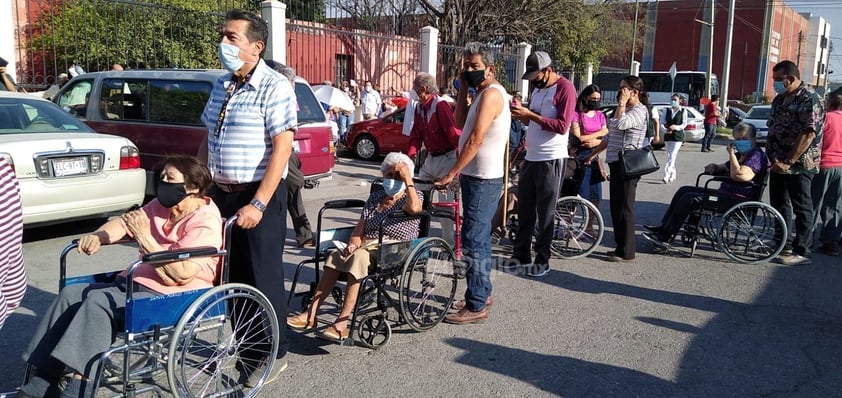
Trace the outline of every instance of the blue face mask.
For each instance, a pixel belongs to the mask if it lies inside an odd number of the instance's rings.
[[[679,103],[679,101],[677,100],[671,100],[671,106],[674,107],[678,107]]]
[[[737,152],[740,153],[746,153],[750,151],[752,146],[752,144],[751,140],[735,140],[734,142],[734,146]]]
[[[383,186],[385,193],[389,196],[394,197],[401,193],[405,188],[404,182],[398,180],[392,179],[383,179]]]
[[[219,43],[219,52],[218,56],[221,63],[225,69],[232,73],[238,71],[246,63],[239,58],[240,49],[236,46],[224,43]]]
[[[774,81],[773,83],[773,87],[774,91],[778,94],[782,94],[786,92],[787,88],[784,86],[784,82],[782,81]]]

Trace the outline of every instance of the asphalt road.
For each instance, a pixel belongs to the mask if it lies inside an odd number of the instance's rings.
[[[652,246],[639,235],[637,260],[630,263],[608,263],[596,252],[588,258],[573,261],[553,260],[551,274],[537,280],[498,272],[493,274],[495,300],[486,323],[464,326],[440,325],[424,333],[396,330],[389,344],[379,350],[341,346],[291,332],[290,368],[264,390],[264,396],[314,397],[331,396],[463,396],[474,397],[601,396],[642,397],[671,396],[705,397],[752,396],[839,396],[842,386],[842,301],[838,290],[842,280],[840,258],[814,253],[812,266],[788,267],[776,264],[737,265],[706,245],[691,259],[685,249],[669,256],[648,254]],[[75,237],[98,226],[93,221],[27,231],[24,253],[31,282],[23,305],[0,332],[0,391],[12,390],[19,382],[23,372],[22,349],[57,289],[57,259],[60,248]],[[637,223],[657,223],[674,191],[681,185],[691,184],[705,163],[725,161],[724,146],[714,145],[715,153],[699,153],[699,144],[689,143],[680,151],[678,182],[663,185],[660,172],[645,177],[638,186]],[[369,188],[367,181],[378,173],[378,165],[345,159],[336,167],[334,179],[304,193],[313,225],[322,202],[335,198],[365,198]],[[78,260],[78,269],[86,271],[124,266],[132,256],[132,249],[118,248],[110,253]],[[312,255],[312,251],[289,248],[284,258],[288,280],[295,263]],[[600,206],[608,226],[602,245],[611,250],[613,241],[606,199]],[[321,322],[331,322],[333,307],[328,306]],[[328,223],[353,220],[353,214]]]

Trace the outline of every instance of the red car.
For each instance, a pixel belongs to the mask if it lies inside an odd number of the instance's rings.
[[[382,118],[360,121],[351,125],[342,143],[345,148],[352,150],[357,158],[369,161],[379,155],[383,155],[393,152],[400,152],[407,153],[409,148],[409,137],[402,134],[405,108],[400,108]]]

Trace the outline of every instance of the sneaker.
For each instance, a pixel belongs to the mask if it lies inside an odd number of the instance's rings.
[[[267,385],[277,379],[280,374],[287,369],[288,365],[287,357],[283,357],[275,360],[275,362],[263,385]],[[265,371],[266,363],[264,360],[264,363],[251,371],[248,375],[246,380],[244,386],[248,388],[254,388],[259,382]]]
[[[793,251],[792,247],[787,246],[783,248],[779,255],[780,257],[791,256],[793,255]]]
[[[800,255],[794,254],[787,256],[779,256],[779,261],[783,264],[788,266],[807,265],[812,263],[810,258]]]
[[[818,251],[824,254],[831,256],[838,256],[839,254],[839,248],[838,250],[839,245],[838,242],[833,241],[833,242],[826,243],[822,245],[818,248]]]
[[[542,277],[546,275],[550,272],[550,268],[548,264],[531,264],[528,266],[524,266],[524,275],[531,277]]]

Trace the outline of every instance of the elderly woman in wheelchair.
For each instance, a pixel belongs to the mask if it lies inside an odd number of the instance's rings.
[[[423,194],[414,188],[413,177],[414,163],[403,153],[389,153],[381,164],[381,171],[383,175],[383,190],[371,193],[367,200],[357,223],[346,246],[331,253],[326,261],[324,275],[319,281],[312,302],[307,310],[300,314],[288,317],[287,324],[293,330],[308,330],[317,326],[316,314],[320,306],[332,290],[341,273],[347,273],[348,277],[346,291],[341,310],[334,323],[328,327],[321,333],[320,337],[334,341],[344,341],[349,335],[348,323],[353,310],[360,287],[360,280],[367,276],[371,262],[370,256],[376,249],[382,226],[383,241],[405,241],[417,237],[420,222],[418,218],[388,219],[389,213],[400,210],[408,214],[418,214],[422,211]]]
[[[710,192],[704,186],[683,186],[675,193],[667,210],[663,216],[660,225],[643,225],[648,231],[643,236],[655,244],[654,252],[661,254],[668,252],[670,242],[680,230],[688,216],[702,207],[706,193],[717,198],[718,208],[727,209],[729,205],[744,201],[758,200],[769,165],[768,158],[762,149],[756,145],[756,131],[753,125],[740,123],[733,130],[734,141],[727,146],[728,161],[722,164],[707,164],[704,169],[704,174],[715,175],[727,175],[731,179],[723,181],[716,191]]]
[[[74,397],[95,395],[90,380],[98,373],[100,356],[114,341],[115,332],[122,328],[126,302],[126,281],[124,272],[112,283],[74,284],[62,289],[47,311],[33,337],[24,356],[28,363],[37,368],[28,383],[21,387],[19,395],[35,397],[51,396]],[[128,235],[136,241],[141,255],[158,251],[207,246],[220,248],[222,244],[222,224],[219,210],[207,195],[212,183],[209,171],[196,158],[185,156],[171,156],[162,162],[156,187],[157,198],[141,208],[112,219],[91,234],[79,238],[78,251],[88,255],[96,254],[102,245],[117,241]],[[204,257],[153,265],[144,263],[134,273],[134,298],[147,297],[208,287],[212,286],[216,277],[218,258]],[[58,385],[66,372],[72,372],[73,376],[62,392]]]

